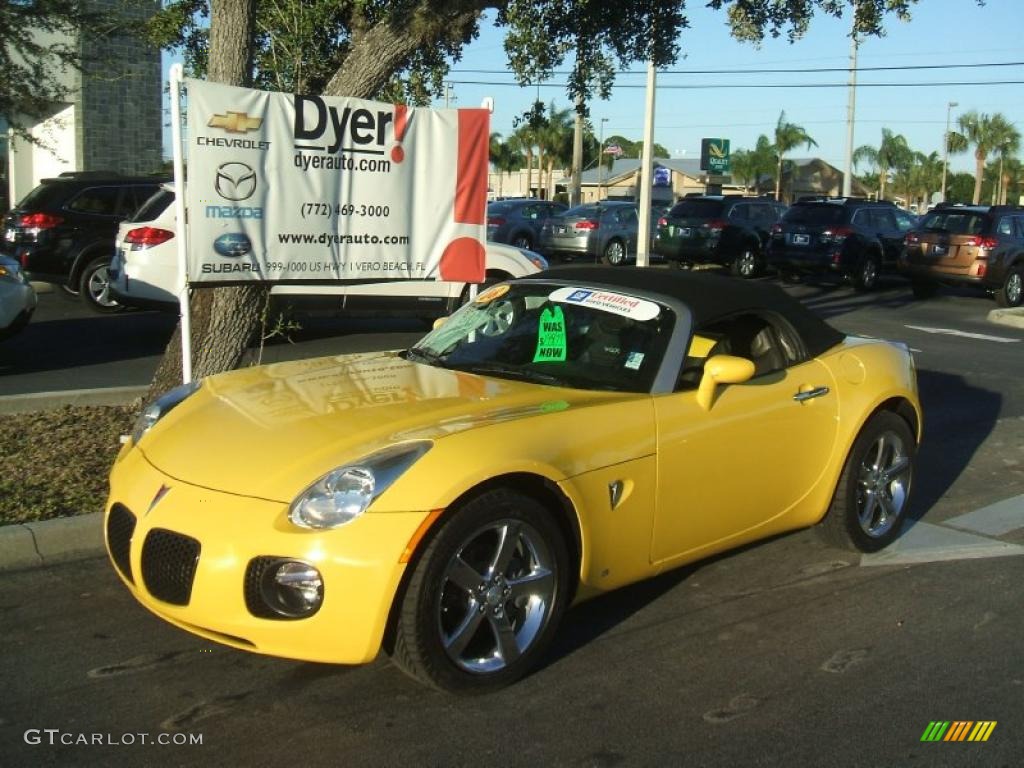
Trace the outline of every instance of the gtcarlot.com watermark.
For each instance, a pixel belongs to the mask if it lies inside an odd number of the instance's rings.
[[[194,746],[203,744],[203,733],[163,732],[152,733],[146,732],[105,733],[99,732],[77,732],[51,728],[27,729],[23,734],[24,742],[29,745],[62,746],[124,746],[147,745],[176,746]]]

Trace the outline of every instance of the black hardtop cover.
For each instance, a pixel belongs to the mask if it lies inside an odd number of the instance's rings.
[[[785,318],[802,339],[809,356],[816,356],[843,341],[845,335],[835,329],[779,287],[759,281],[747,281],[706,271],[695,272],[645,267],[560,266],[521,278],[525,280],[558,280],[586,287],[594,286],[625,291],[644,291],[676,299],[689,308],[696,327],[746,311],[759,310],[774,313]]]

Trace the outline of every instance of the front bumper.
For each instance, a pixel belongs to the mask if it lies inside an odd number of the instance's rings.
[[[136,448],[122,452],[113,470],[104,526],[107,549],[116,571],[136,599],[160,618],[201,637],[252,652],[307,661],[356,664],[370,661],[378,654],[391,606],[406,567],[399,558],[428,513],[367,513],[351,523],[331,531],[300,530],[287,520],[287,504],[220,492],[188,484],[161,473]],[[252,613],[246,598],[246,574],[254,560],[268,557],[298,560],[317,567],[323,581],[323,601],[317,613],[302,619],[262,618]]]

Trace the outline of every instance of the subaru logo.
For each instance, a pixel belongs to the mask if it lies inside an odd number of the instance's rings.
[[[249,238],[243,233],[228,233],[222,235],[215,240],[213,246],[216,253],[222,256],[232,258],[238,258],[246,255],[252,251],[252,244]]]
[[[249,165],[239,162],[227,162],[222,164],[217,168],[215,182],[215,190],[223,198],[230,201],[242,201],[252,197],[256,188],[256,173]]]

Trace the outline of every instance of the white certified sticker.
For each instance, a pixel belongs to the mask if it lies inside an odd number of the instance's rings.
[[[548,297],[550,301],[579,305],[627,317],[636,321],[646,321],[656,318],[660,313],[660,306],[652,301],[614,292],[593,289],[565,287],[554,290]]]

